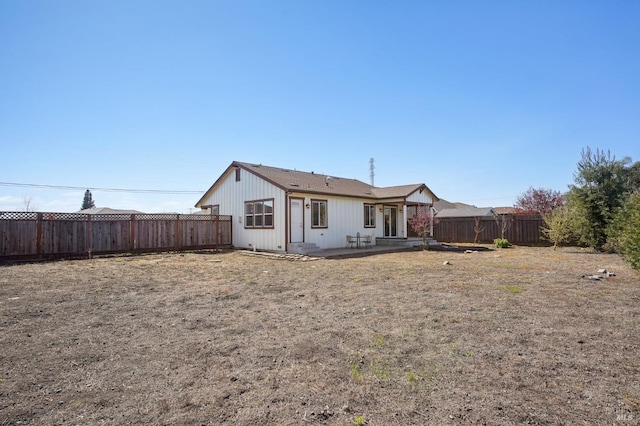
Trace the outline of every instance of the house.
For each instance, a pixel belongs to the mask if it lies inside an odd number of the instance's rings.
[[[299,252],[300,247],[324,249],[345,247],[348,235],[370,236],[372,245],[380,238],[408,238],[407,220],[420,210],[430,208],[438,199],[425,184],[417,184],[388,187],[375,187],[358,180],[255,164],[233,161],[195,205],[213,215],[232,215],[234,223],[233,242],[234,247],[281,252]]]

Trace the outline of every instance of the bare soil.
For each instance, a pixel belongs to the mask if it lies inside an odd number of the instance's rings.
[[[292,261],[245,255],[240,252],[164,254],[0,266],[0,425],[27,424],[106,424],[215,425],[295,424],[366,425],[479,424],[501,425],[638,424],[640,420],[640,276],[618,256],[591,253],[572,248],[561,249],[518,247],[472,253],[421,251],[377,255],[353,259]],[[588,278],[602,268],[616,275],[597,280]]]

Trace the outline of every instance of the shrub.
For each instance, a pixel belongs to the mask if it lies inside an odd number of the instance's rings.
[[[636,192],[628,197],[622,208],[618,209],[608,230],[609,237],[606,245],[613,251],[621,253],[634,269],[640,269],[640,226],[637,225],[640,223],[640,192]]]
[[[512,246],[512,245],[507,239],[501,238],[495,238],[493,242],[496,247],[499,248],[507,248]]]
[[[549,241],[553,244],[553,248],[555,251],[559,244],[571,242],[573,236],[572,229],[573,219],[568,206],[562,206],[542,215],[545,225],[541,227],[542,239]]]

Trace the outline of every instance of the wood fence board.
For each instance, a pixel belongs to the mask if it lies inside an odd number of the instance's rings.
[[[208,248],[232,246],[232,221],[230,216],[185,215],[167,214],[141,214],[137,215],[121,214],[90,215],[74,213],[52,213],[0,212],[0,259],[21,259],[45,257],[84,257],[102,253],[138,252]]]
[[[434,237],[437,241],[457,243],[491,243],[497,238],[501,238],[501,228],[493,217],[482,217],[479,221],[479,225],[482,230],[478,236],[478,241],[475,241],[476,233],[474,229],[476,226],[476,219],[472,217],[467,217],[463,218],[446,218],[438,219],[437,223],[434,227]],[[544,241],[541,238],[541,228],[545,223],[540,215],[506,215],[505,219],[509,224],[504,235],[511,243],[523,245],[530,244],[540,244]]]

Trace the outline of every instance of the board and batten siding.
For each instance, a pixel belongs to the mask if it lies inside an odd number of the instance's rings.
[[[428,191],[424,190],[422,192],[418,191],[416,191],[408,196],[407,199],[407,203],[431,204],[433,204],[433,199],[429,196]]]
[[[312,228],[311,208],[304,208],[305,236],[305,242],[315,244],[322,249],[346,247],[346,235],[355,235],[359,232],[361,236],[372,235],[375,239],[378,228],[379,230],[382,218],[381,214],[376,213],[376,228],[364,228],[364,204],[377,204],[374,200],[367,201],[363,199],[331,196],[323,195],[313,195],[302,193],[295,193],[290,196],[295,197],[304,198],[304,204],[307,205],[313,200],[327,200],[327,228]]]
[[[286,203],[284,191],[261,178],[243,169],[240,169],[240,180],[236,181],[235,169],[231,169],[221,180],[210,196],[201,204],[206,205],[219,205],[219,214],[224,215],[232,215],[234,223],[233,245],[238,248],[278,251],[285,251],[285,240],[286,231],[285,214]],[[246,201],[266,200],[264,199],[274,199],[274,228],[260,229],[248,229],[244,227],[244,205]]]

